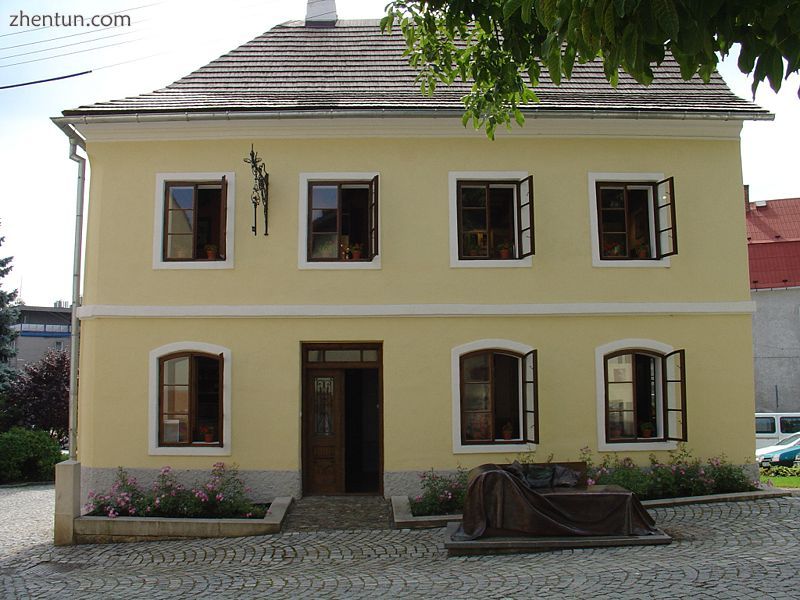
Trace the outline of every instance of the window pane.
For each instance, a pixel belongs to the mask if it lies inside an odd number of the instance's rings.
[[[163,390],[162,403],[164,413],[175,414],[183,414],[188,415],[189,411],[189,386],[165,386]]]
[[[220,380],[219,375],[220,359],[206,356],[199,356],[194,358],[196,375],[196,400],[195,429],[192,436],[193,441],[206,442],[219,442],[219,434],[220,394],[219,384]]]
[[[600,190],[601,202],[601,209],[624,209],[624,192],[622,188],[617,189],[613,188],[603,188]]]
[[[338,258],[338,234],[336,233],[316,234],[312,235],[311,258]]]
[[[486,204],[486,190],[485,186],[461,186],[461,195],[462,207],[467,208],[485,208]]]
[[[378,350],[364,350],[362,360],[365,362],[376,362],[378,359]]]
[[[496,439],[517,439],[521,438],[520,421],[520,358],[503,354],[494,354],[493,358],[494,362],[493,379],[492,383],[493,391],[494,416],[495,420],[494,434]]]
[[[489,381],[489,353],[483,353],[481,354],[473,355],[463,359],[462,368],[462,376],[464,381],[485,382]]]
[[[169,235],[167,239],[167,257],[175,259],[184,258],[193,258],[192,245],[192,241],[193,239],[191,235]]]
[[[170,210],[168,213],[168,233],[173,234],[191,234],[192,232],[193,215],[194,211],[190,210]]]
[[[320,210],[316,209],[312,211],[312,222],[311,224],[313,232],[337,232],[337,210]]]
[[[314,431],[316,435],[332,435],[334,431],[333,407],[334,377],[314,377]]]
[[[320,350],[308,350],[308,362],[324,362],[324,351]]]
[[[776,432],[776,428],[775,421],[773,417],[756,417],[755,421],[756,433],[763,433],[767,434]]]
[[[325,353],[325,358],[327,362],[361,362],[361,351],[358,349],[353,349],[351,350],[327,350]]]
[[[317,209],[336,209],[338,205],[337,196],[337,186],[316,186],[312,186],[312,208]]]
[[[463,409],[466,411],[484,411],[489,409],[489,384],[466,383],[464,386],[464,396]]]
[[[463,209],[462,214],[462,227],[463,231],[485,231],[487,227],[486,210]]]
[[[163,442],[168,444],[175,443],[189,443],[189,420],[188,415],[169,415],[165,414],[162,421],[162,434]]]
[[[189,385],[189,357],[182,357],[164,361],[163,366],[164,376],[164,384],[171,385]]]
[[[633,410],[633,405],[634,392],[632,383],[608,383],[608,407],[610,411],[614,411]]]
[[[169,210],[180,209],[192,211],[193,207],[193,201],[194,191],[193,187],[170,187],[169,200]]]
[[[466,415],[465,424],[465,439],[469,441],[484,441],[491,440],[491,434],[490,413],[486,412],[482,413],[470,413]]]
[[[788,434],[793,433],[800,432],[800,418],[796,417],[780,417],[780,427],[781,433]]]
[[[608,380],[610,383],[617,382],[632,382],[632,359],[633,355],[629,354],[625,354],[611,358],[607,360],[608,372]]]

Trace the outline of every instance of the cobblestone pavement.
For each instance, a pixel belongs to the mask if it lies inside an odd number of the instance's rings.
[[[800,598],[800,580],[796,577],[800,528],[800,495],[783,499],[701,505],[652,510],[658,524],[677,539],[672,545],[563,551],[537,554],[447,558],[443,545],[443,530],[350,530],[283,533],[279,535],[249,538],[52,547],[51,542],[53,487],[0,488],[0,598],[263,598],[516,598]]]

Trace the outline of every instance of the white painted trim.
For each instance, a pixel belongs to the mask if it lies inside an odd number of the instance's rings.
[[[158,173],[157,172],[155,188],[155,210],[153,234],[153,269],[162,270],[201,270],[232,269],[234,265],[234,245],[236,188],[235,171],[223,172]],[[227,181],[226,205],[225,260],[219,261],[164,261],[162,251],[164,224],[165,183],[169,181],[202,181],[221,180],[224,175]]]
[[[677,441],[663,441],[648,443],[607,443],[605,439],[605,380],[604,357],[608,354],[620,350],[631,348],[652,350],[662,354],[668,354],[675,349],[671,346],[654,340],[630,338],[613,341],[597,347],[595,351],[596,387],[596,416],[598,451],[618,451],[633,452],[640,451],[673,450],[677,448]]]
[[[474,341],[454,347],[451,351],[451,393],[452,415],[452,432],[453,454],[462,454],[504,453],[509,454],[532,451],[536,449],[536,445],[523,442],[515,444],[495,444],[465,445],[461,443],[460,379],[460,357],[464,354],[480,350],[491,349],[507,350],[523,355],[531,352],[534,348],[525,344],[505,339],[483,339]],[[522,370],[525,366],[520,364]]]
[[[512,268],[529,267],[533,264],[531,257],[517,260],[459,260],[458,255],[458,216],[457,187],[458,181],[475,180],[510,180],[519,181],[529,176],[528,171],[450,171],[448,175],[449,221],[449,242],[450,268]]]
[[[597,204],[596,183],[605,181],[624,182],[656,182],[665,179],[664,173],[613,173],[591,172],[588,175],[588,181],[591,249],[592,263],[593,267],[612,268],[668,268],[670,264],[670,257],[666,257],[659,260],[601,260],[599,250],[599,221],[597,211]]]
[[[201,342],[182,341],[161,346],[150,351],[148,369],[149,373],[148,400],[148,454],[156,456],[230,456],[232,447],[231,438],[231,391],[232,385],[231,350],[222,346]],[[159,358],[169,354],[182,351],[195,351],[218,355],[223,354],[223,425],[222,432],[224,444],[220,447],[204,447],[200,446],[184,447],[159,447],[158,442],[159,398]]]
[[[325,262],[311,261],[307,260],[308,236],[308,186],[311,181],[371,181],[375,176],[380,176],[380,172],[327,172],[305,173],[299,174],[298,214],[298,269],[309,270],[381,270],[381,248],[382,242],[381,227],[383,199],[379,189],[378,202],[378,251],[371,262],[353,261],[337,261]]]
[[[254,318],[387,317],[499,317],[633,315],[715,314],[722,315],[736,314],[749,315],[754,313],[756,305],[752,300],[736,302],[594,303],[536,304],[397,304],[375,305],[199,305],[87,305],[78,307],[78,317],[83,320],[98,318]]]
[[[460,117],[418,118],[291,118],[272,119],[240,118],[225,120],[202,119],[202,114],[180,120],[147,122],[140,118],[136,123],[110,122],[86,122],[78,117],[74,119],[76,130],[90,142],[112,142],[181,140],[258,139],[405,138],[451,138],[485,140],[485,132],[462,126]],[[538,138],[667,139],[739,140],[742,124],[742,120],[666,119],[651,118],[633,119],[553,117],[543,118],[532,114],[527,116],[525,127],[498,128],[496,135],[498,139],[518,138],[525,139]]]

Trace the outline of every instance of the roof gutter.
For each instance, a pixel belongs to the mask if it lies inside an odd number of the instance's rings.
[[[197,111],[111,114],[73,115],[51,118],[69,137],[73,137],[66,128],[73,132],[76,125],[112,123],[132,123],[194,121],[227,121],[250,120],[372,118],[461,118],[464,112],[459,109],[436,109],[426,108],[417,110],[409,109],[326,110],[250,111]],[[532,111],[523,109],[526,118],[633,119],[650,120],[707,120],[740,121],[749,120],[774,121],[774,115],[768,112],[666,111],[660,112],[637,110],[614,111],[604,110],[540,110]]]

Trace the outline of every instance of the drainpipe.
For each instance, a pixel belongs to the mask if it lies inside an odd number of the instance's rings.
[[[81,298],[80,290],[84,198],[86,159],[77,154],[77,143],[74,138],[70,138],[70,149],[69,158],[78,163],[76,214],[75,221],[75,236],[73,262],[73,273],[70,358],[69,399],[69,460],[75,461],[77,454],[77,402],[79,350],[79,321],[77,313]]]

